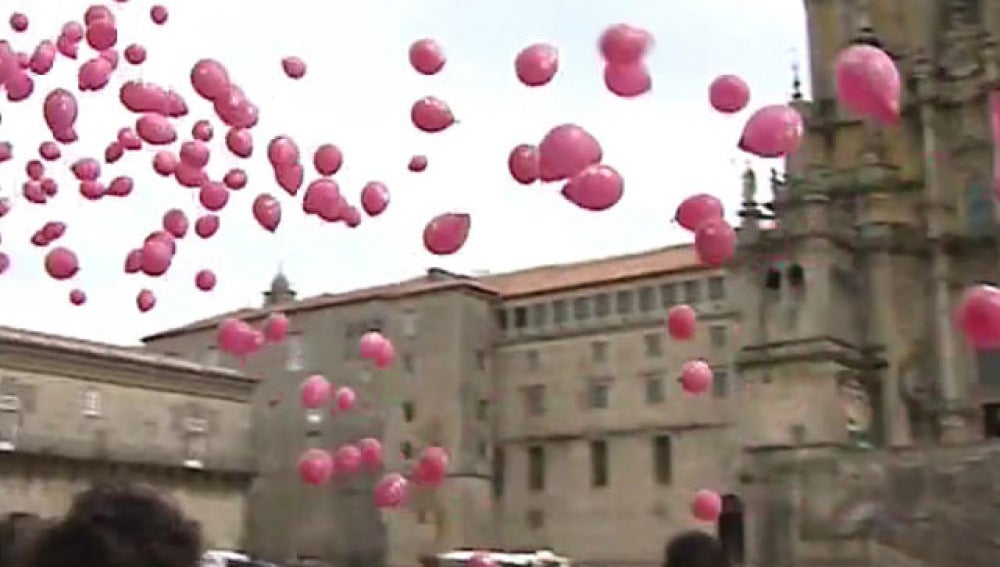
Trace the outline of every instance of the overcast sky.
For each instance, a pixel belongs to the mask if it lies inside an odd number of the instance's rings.
[[[104,92],[80,94],[79,138],[49,170],[63,191],[47,205],[34,205],[16,196],[14,209],[0,221],[3,248],[13,265],[0,279],[1,324],[113,342],[134,343],[141,336],[228,309],[255,305],[280,264],[300,294],[317,294],[407,278],[434,266],[459,271],[505,271],[543,263],[566,262],[651,248],[682,241],[685,237],[669,222],[680,199],[693,192],[712,192],[734,209],[740,196],[739,175],[747,158],[734,147],[747,112],[730,118],[713,113],[707,103],[707,85],[718,73],[740,74],[753,86],[752,107],[788,100],[792,60],[807,62],[802,2],[749,2],[745,0],[572,2],[568,0],[402,0],[265,2],[258,0],[180,0],[167,4],[171,19],[161,28],[149,22],[147,1],[117,4],[120,48],[137,41],[149,49],[148,63],[136,69],[123,62],[111,85]],[[118,129],[135,121],[118,103],[118,85],[136,77],[173,88],[184,94],[192,112],[177,124],[184,141],[196,119],[213,118],[217,134],[208,171],[217,178],[237,164],[249,171],[251,185],[231,198],[217,236],[205,242],[189,234],[167,275],[156,279],[122,273],[124,255],[159,225],[164,210],[181,206],[192,219],[200,213],[196,193],[150,171],[151,149],[133,153],[102,172],[104,180],[130,174],[137,183],[132,197],[89,202],[81,198],[67,166],[80,157],[99,157]],[[597,214],[578,210],[560,198],[557,186],[519,187],[507,175],[506,160],[511,146],[537,142],[550,127],[567,122],[580,123],[602,141],[606,158],[626,179],[625,197],[615,209]],[[276,187],[264,154],[268,139],[281,133],[297,139],[307,165],[317,144],[339,144],[346,162],[337,180],[352,201],[368,180],[383,180],[393,193],[389,211],[354,230],[302,216],[299,202]],[[254,159],[238,160],[224,150],[222,126],[189,86],[192,63],[203,57],[218,58],[261,109]],[[26,178],[23,165],[47,138],[40,101],[55,86],[75,87],[76,66],[93,55],[84,45],[78,63],[60,58],[51,74],[37,79],[35,96],[20,104],[2,103],[0,138],[14,144],[15,158],[0,166],[2,194],[15,197]],[[653,92],[637,100],[618,99],[604,90],[596,41],[604,27],[620,21],[642,26],[654,33]],[[16,49],[30,52],[40,40],[55,37],[64,21],[81,19],[88,2],[7,0],[4,8],[26,12],[32,22],[27,34],[7,34]],[[44,251],[30,245],[31,234],[48,220],[64,220],[70,227],[62,243],[78,252],[82,270],[72,282],[52,282],[43,271]],[[473,231],[462,253],[437,259],[422,250],[420,231],[429,218],[446,210],[472,213]],[[513,58],[522,47],[541,40],[560,49],[560,73],[549,87],[528,90],[514,79]],[[428,135],[415,131],[408,118],[412,101],[430,94],[446,100],[462,122],[443,134]],[[436,78],[419,76],[408,67],[407,46],[423,36],[437,39],[446,49],[449,64]],[[266,191],[280,197],[285,215],[275,236],[258,229],[249,211],[254,195]],[[285,78],[279,62],[287,54],[304,58],[310,70],[301,82]],[[207,266],[217,271],[218,287],[208,295],[194,288],[194,273]],[[139,314],[133,296],[145,286],[158,294],[156,309]],[[431,165],[424,174],[409,174],[405,165],[413,153],[427,154]],[[77,285],[90,296],[85,307],[71,307],[66,296]],[[757,162],[761,175],[774,164]]]

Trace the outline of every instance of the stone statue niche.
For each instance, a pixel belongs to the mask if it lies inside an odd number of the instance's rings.
[[[934,442],[940,438],[939,423],[935,410],[938,398],[934,380],[931,375],[931,353],[926,338],[921,338],[912,342],[908,351],[899,359],[896,372],[899,394],[905,405],[912,436],[915,442],[923,444]]]
[[[849,439],[853,448],[867,450],[874,448],[876,433],[876,415],[873,392],[860,381],[854,372],[841,372],[837,379],[838,390],[840,398],[841,410],[844,417]]]

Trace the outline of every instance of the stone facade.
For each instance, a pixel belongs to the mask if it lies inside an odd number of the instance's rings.
[[[251,428],[249,402],[256,383],[240,373],[123,348],[0,328],[0,493],[0,515],[29,514],[45,518],[63,514],[74,495],[96,480],[118,477],[147,481],[173,494],[186,511],[202,523],[208,544],[238,549],[244,544],[245,495],[254,471],[250,440]]]

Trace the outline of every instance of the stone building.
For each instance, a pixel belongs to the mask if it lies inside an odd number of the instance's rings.
[[[756,178],[749,172],[744,179],[738,258],[725,274],[701,268],[687,247],[671,247],[638,255],[471,278],[434,269],[413,281],[295,301],[284,278],[277,279],[264,307],[231,315],[253,319],[277,309],[291,316],[294,337],[252,362],[252,372],[267,376],[254,402],[259,477],[250,493],[250,542],[268,558],[312,556],[351,566],[383,558],[390,565],[412,565],[420,553],[456,546],[551,547],[585,565],[650,565],[658,561],[665,534],[692,524],[687,509],[692,491],[706,486],[727,494],[726,513],[715,528],[737,562],[763,566],[993,566],[1000,559],[995,506],[1000,468],[997,446],[1000,384],[999,353],[969,353],[951,326],[951,307],[969,283],[998,280],[997,214],[992,195],[994,154],[987,103],[991,90],[1000,88],[996,38],[1000,31],[1000,2],[968,0],[806,0],[813,75],[809,102],[795,89],[791,102],[806,120],[804,145],[770,181],[773,200],[758,203]],[[381,516],[372,509],[366,483],[342,485],[323,493],[295,483],[294,459],[306,445],[331,445],[367,434],[381,435],[399,467],[428,443],[442,443],[453,452],[452,475],[438,494],[418,495],[409,511]],[[880,45],[897,59],[904,85],[902,123],[887,129],[853,119],[835,104],[832,65],[837,51],[852,42]],[[355,385],[370,404],[366,411],[317,424],[306,421],[296,399],[300,379],[319,371],[341,384]],[[212,346],[218,317],[147,338],[147,348],[199,360],[220,361]],[[357,339],[376,327],[394,338],[401,358],[393,370],[377,373],[357,360]],[[676,301],[696,304],[702,321],[697,340],[687,345],[665,341],[661,328],[665,309]],[[681,362],[690,357],[707,357],[718,372],[715,392],[697,399],[682,394],[675,379]]]
[[[240,548],[244,541],[245,493],[255,471],[250,442],[251,427],[249,405],[256,382],[235,370],[210,366],[132,349],[0,327],[0,517],[15,519],[25,526],[32,517],[49,518],[63,514],[74,495],[95,481],[118,477],[147,481],[173,494],[189,514],[201,521],[207,541],[213,546]]]

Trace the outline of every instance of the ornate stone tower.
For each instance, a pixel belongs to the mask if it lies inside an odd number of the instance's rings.
[[[967,442],[980,436],[973,398],[977,367],[951,328],[951,305],[963,287],[975,280],[997,281],[999,275],[997,225],[990,189],[992,150],[987,107],[990,90],[998,87],[995,35],[1000,33],[1000,3],[968,0],[805,0],[810,41],[812,101],[805,101],[796,84],[791,103],[803,116],[807,128],[801,149],[786,160],[785,176],[772,175],[772,203],[757,204],[752,179],[745,180],[739,260],[733,274],[745,294],[739,364],[746,385],[743,418],[751,562],[763,565],[810,565],[829,555],[828,541],[839,529],[832,521],[841,464],[849,453],[872,448]],[[836,104],[833,65],[837,52],[852,42],[880,46],[895,59],[903,77],[903,118],[898,126],[887,129],[849,116]],[[861,561],[862,550],[841,548],[842,559]],[[777,228],[762,229],[761,220],[774,218]]]

